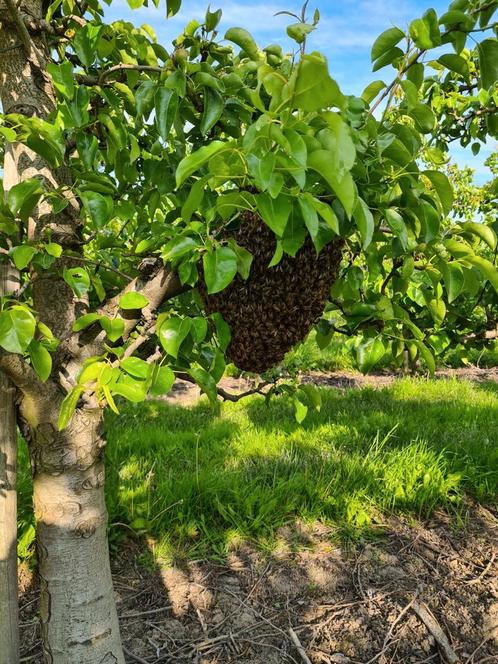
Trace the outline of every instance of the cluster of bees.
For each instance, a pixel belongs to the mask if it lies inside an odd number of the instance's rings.
[[[199,290],[208,313],[219,312],[231,328],[231,342],[227,350],[227,356],[240,370],[262,373],[280,362],[291,348],[306,337],[313,325],[323,312],[341,260],[342,240],[338,239],[327,244],[318,256],[309,236],[294,258],[285,254],[277,266],[269,267],[276,248],[276,237],[256,213],[246,212],[241,217],[240,227],[234,233],[233,237],[238,244],[252,253],[253,259],[249,277],[245,281],[238,273],[227,289],[209,296],[201,279],[199,285]]]

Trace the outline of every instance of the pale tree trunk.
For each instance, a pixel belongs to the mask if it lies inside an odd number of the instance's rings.
[[[124,664],[110,569],[106,529],[107,523],[104,489],[103,442],[101,435],[102,417],[100,409],[79,408],[67,430],[57,431],[58,412],[64,394],[56,375],[41,385],[30,367],[17,356],[0,356],[0,369],[16,383],[20,396],[20,425],[28,443],[33,471],[34,510],[37,521],[37,542],[41,588],[40,613],[45,664]],[[24,46],[14,47],[21,42],[4,0],[0,0],[0,93],[3,111],[46,118],[53,108],[53,91],[42,60],[45,52],[43,42],[38,39],[33,53]],[[33,304],[40,317],[62,341],[72,334],[72,324],[85,304],[74,300],[72,292],[62,279],[55,276],[45,278],[34,275]],[[71,183],[67,169],[51,169],[39,156],[19,143],[7,147],[4,169],[4,182],[6,189],[27,178],[39,177],[50,187]],[[77,204],[71,198],[69,206],[54,220],[47,205],[41,205],[25,230],[29,238],[43,237],[43,228],[50,226],[52,240],[73,251],[79,247]],[[30,17],[41,17],[41,0],[23,0],[16,5]],[[62,358],[56,358],[55,367],[61,366]]]
[[[19,647],[17,581],[17,505],[16,482],[17,432],[15,402],[15,389],[6,376],[0,372],[0,664],[17,664],[19,660]],[[14,284],[10,283],[7,266],[0,266],[0,294],[10,293]]]

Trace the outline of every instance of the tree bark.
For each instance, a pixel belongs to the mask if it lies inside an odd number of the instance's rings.
[[[0,371],[0,664],[17,664],[19,660],[18,601],[17,578],[17,505],[16,482],[17,433],[15,399],[15,388],[4,374]],[[6,276],[6,266],[0,266],[0,294],[9,292],[10,286]]]
[[[38,421],[31,434],[30,447],[34,468],[33,491],[34,509],[37,522],[37,544],[41,593],[40,614],[44,660],[48,664],[124,664],[110,569],[107,539],[107,514],[105,505],[102,424],[102,410],[79,409],[75,414],[68,428],[62,432],[57,432],[52,421]],[[47,406],[37,407],[38,412],[43,413]]]
[[[45,664],[124,664],[111,576],[107,540],[107,514],[105,505],[102,424],[101,409],[78,409],[68,427],[62,433],[57,430],[58,413],[64,394],[54,375],[42,385],[31,368],[15,355],[0,357],[0,370],[14,382],[20,393],[19,422],[29,447],[33,474],[33,498],[37,527],[37,542],[41,588],[40,613]],[[4,113],[17,113],[46,119],[54,108],[54,95],[50,79],[45,70],[45,46],[41,38],[26,44],[4,0],[0,0],[0,95]],[[33,304],[40,317],[61,340],[72,335],[72,325],[82,306],[59,275],[33,275]],[[35,177],[45,182],[48,188],[70,183],[68,168],[53,169],[39,156],[19,143],[6,147],[4,182],[6,190],[18,182]],[[52,239],[67,248],[79,247],[77,203],[71,198],[68,207],[55,219],[46,203],[41,204],[20,234],[34,240],[43,236],[44,228],[50,226]],[[42,18],[42,0],[23,0],[12,7],[36,19]],[[17,659],[8,659],[5,664],[13,664]],[[10,542],[9,553],[14,545]]]

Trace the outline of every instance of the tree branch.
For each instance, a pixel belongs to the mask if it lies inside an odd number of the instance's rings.
[[[262,390],[272,384],[272,383],[265,381],[251,389],[241,393],[234,393],[226,391],[223,387],[217,386],[217,393],[224,401],[237,402],[244,398],[257,394],[265,396],[267,394]],[[177,378],[193,384],[197,384],[196,382],[189,374],[181,372],[176,374]]]
[[[41,66],[45,59],[32,40],[22,16],[14,0],[4,0],[14,23],[20,39],[23,45],[29,60],[31,61],[34,53],[37,60],[34,64]]]
[[[23,359],[20,355],[3,353],[0,356],[0,371],[7,375],[11,381],[25,396],[32,397],[38,396],[44,388],[43,384],[39,379],[33,368],[27,363]]]

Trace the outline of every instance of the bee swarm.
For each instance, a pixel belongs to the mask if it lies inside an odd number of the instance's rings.
[[[341,260],[342,240],[338,239],[327,244],[318,256],[309,236],[294,258],[285,254],[277,266],[268,267],[274,254],[276,243],[275,235],[256,214],[248,212],[241,215],[242,223],[233,236],[237,243],[252,253],[253,259],[249,277],[245,281],[238,273],[227,289],[212,295],[208,295],[201,275],[199,291],[204,302],[207,313],[219,312],[231,328],[231,340],[226,356],[241,370],[261,373],[278,364],[295,344],[303,340],[323,311]]]

